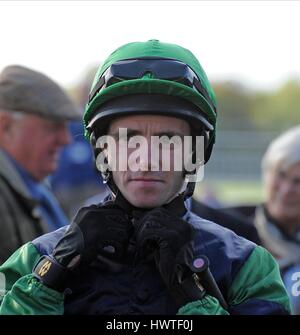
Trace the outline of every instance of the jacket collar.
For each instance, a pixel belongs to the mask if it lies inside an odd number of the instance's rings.
[[[254,223],[264,247],[272,253],[277,260],[279,264],[280,269],[283,270],[288,267],[292,264],[297,264],[300,260],[300,245],[299,240],[290,238],[279,229],[278,225],[274,219],[269,215],[266,209],[262,204],[256,208]]]
[[[20,174],[17,170],[13,163],[6,152],[2,149],[0,149],[0,177],[2,177],[11,188],[20,195],[23,199],[29,203],[30,204],[35,206],[36,202],[32,197],[22,178]]]

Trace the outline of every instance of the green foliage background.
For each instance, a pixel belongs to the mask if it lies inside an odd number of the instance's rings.
[[[236,82],[219,82],[214,84],[214,88],[216,93],[219,110],[218,127],[223,129],[238,130],[256,130],[260,131],[267,130],[275,130],[282,131],[299,123],[300,121],[300,80],[296,78],[287,81],[277,89],[272,91],[257,91],[247,88],[241,84]]]

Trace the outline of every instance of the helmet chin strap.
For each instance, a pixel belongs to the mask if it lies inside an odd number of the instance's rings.
[[[167,204],[171,202],[177,197],[182,196],[185,202],[188,198],[192,196],[195,188],[195,184],[194,182],[190,182],[185,179],[179,192],[174,195],[168,202]]]
[[[195,189],[196,183],[194,182],[189,182],[188,181],[187,186],[184,192],[184,200],[186,200],[191,197],[192,197]]]

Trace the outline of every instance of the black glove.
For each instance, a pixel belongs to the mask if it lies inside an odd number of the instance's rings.
[[[135,231],[139,256],[143,258],[149,257],[149,255],[154,254],[155,262],[163,280],[170,293],[179,307],[184,305],[189,302],[201,299],[205,295],[205,290],[197,280],[192,270],[194,257],[193,248],[193,227],[185,221],[165,208],[160,207],[150,211],[135,223]]]
[[[75,218],[64,235],[59,241],[55,247],[51,256],[43,256],[34,269],[34,275],[46,285],[59,291],[63,290],[66,277],[70,270],[74,270],[79,267],[83,269],[91,264],[97,257],[100,254],[104,255],[118,261],[124,256],[130,236],[132,232],[132,225],[128,217],[124,211],[118,208],[111,206],[104,206],[100,207],[95,205],[80,209]]]

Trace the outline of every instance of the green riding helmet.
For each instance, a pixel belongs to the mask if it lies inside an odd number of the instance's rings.
[[[104,130],[110,120],[114,117],[127,114],[155,113],[162,115],[176,116],[188,120],[199,135],[203,135],[203,129],[208,134],[208,138],[205,153],[205,163],[209,159],[215,139],[216,123],[216,102],[213,90],[204,71],[195,56],[188,50],[175,44],[163,43],[157,40],[150,40],[146,42],[134,42],[121,46],[110,55],[96,73],[84,115],[85,135],[91,141],[91,135],[96,128]]]

